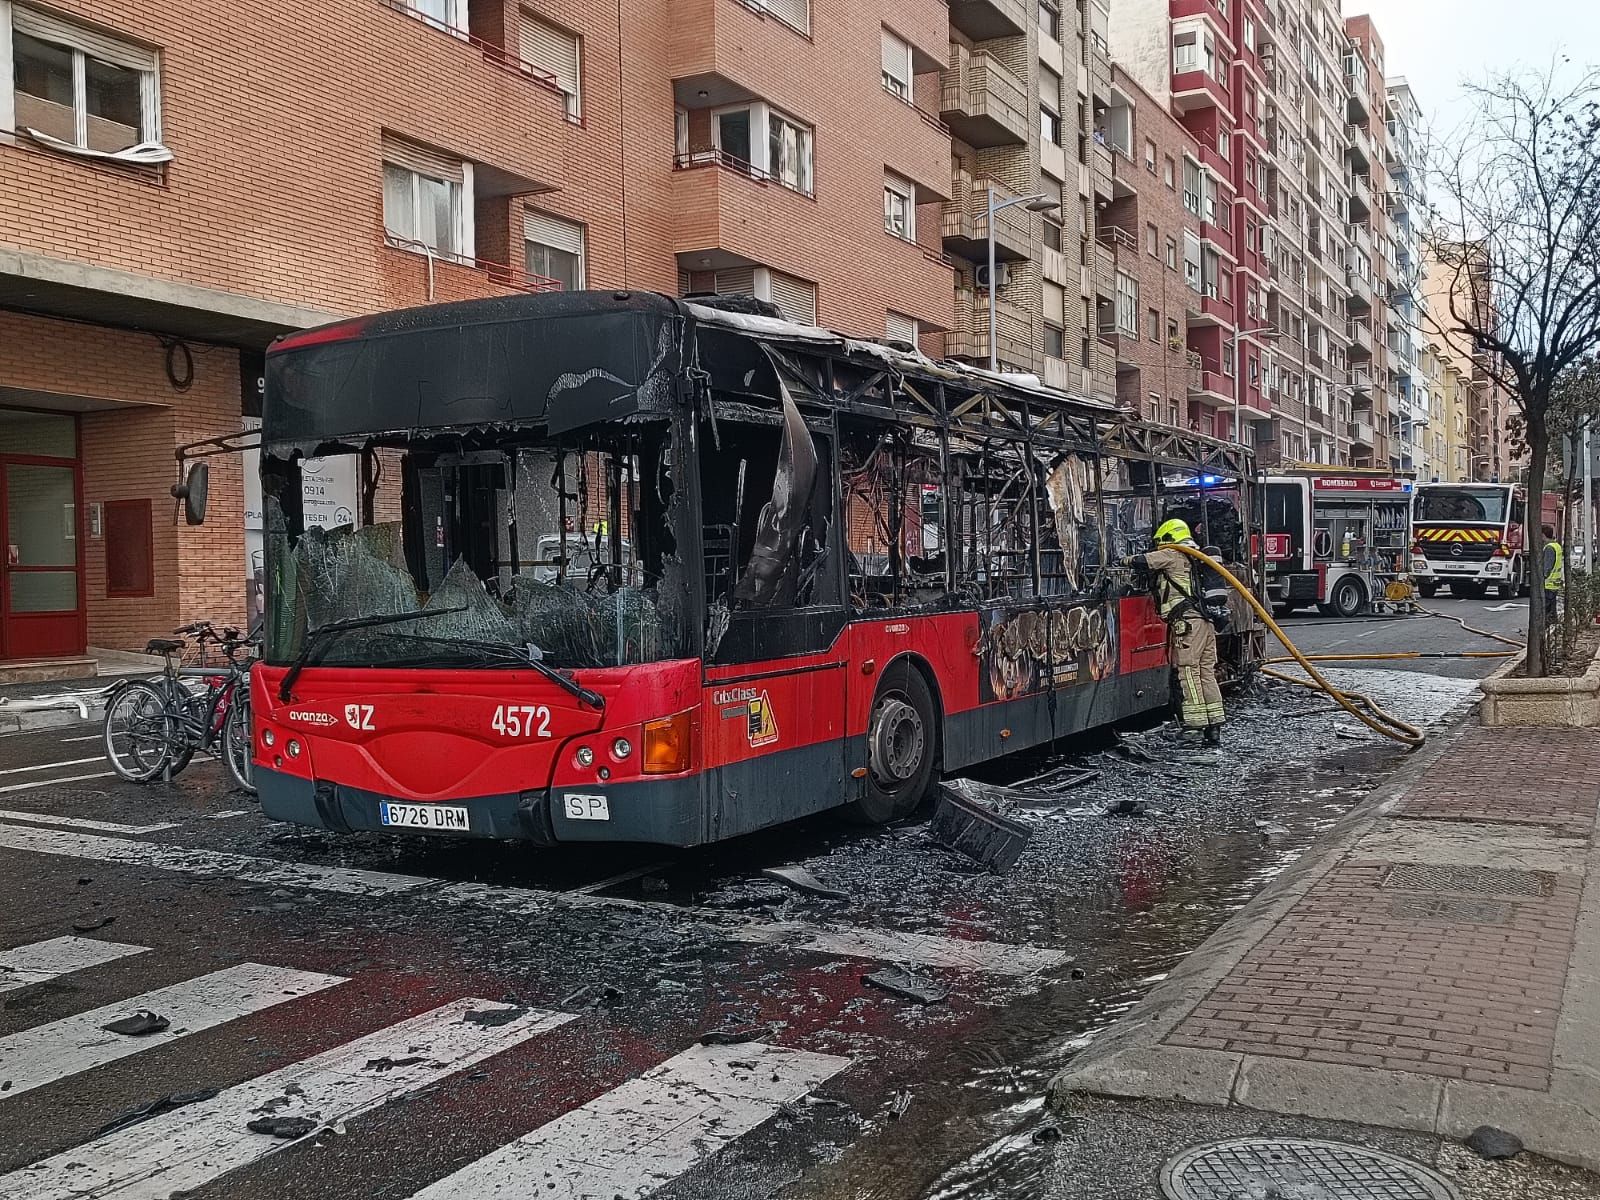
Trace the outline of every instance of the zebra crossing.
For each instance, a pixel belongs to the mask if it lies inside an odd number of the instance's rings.
[[[156,1200],[225,1180],[230,1195],[248,1181],[248,1169],[271,1156],[308,1150],[327,1130],[358,1138],[345,1124],[509,1052],[557,1057],[553,1043],[561,1029],[582,1021],[580,1015],[461,996],[178,1107],[24,1164],[0,1163],[0,1196],[8,1200]],[[729,1146],[852,1065],[846,1057],[754,1041],[728,1045],[694,1045],[417,1190],[411,1200],[462,1200],[539,1195],[564,1200],[642,1200]],[[284,1021],[293,1022],[295,1002],[351,982],[342,976],[245,962],[0,1037],[0,1121],[16,1111],[19,1096],[54,1083],[90,1086],[96,1068],[161,1045],[170,1048],[147,1080],[151,1093],[176,1088],[187,1078],[170,1049],[205,1031],[246,1031],[260,1014],[286,1006]],[[84,972],[113,972],[134,956],[160,957],[148,947],[71,936],[0,950],[0,990],[20,988]],[[167,1025],[142,1037],[111,1032],[105,1027],[141,1009],[164,1017]],[[250,1131],[265,1115],[279,1128],[303,1118],[287,1135]]]

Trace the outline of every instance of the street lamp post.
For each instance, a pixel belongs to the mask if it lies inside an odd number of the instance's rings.
[[[1233,417],[1233,441],[1243,447],[1242,428],[1242,399],[1243,377],[1237,355],[1237,347],[1241,339],[1250,338],[1254,335],[1262,335],[1262,340],[1280,337],[1280,332],[1272,326],[1268,325],[1249,329],[1238,329],[1229,340],[1228,344],[1234,360],[1235,382],[1235,399]]]
[[[1028,211],[1042,213],[1057,211],[1060,207],[1059,201],[1051,200],[1045,193],[1015,198],[996,204],[997,193],[992,182],[985,182],[986,201],[987,262],[989,283],[988,320],[989,370],[998,374],[997,335],[997,299],[995,219],[997,213],[1013,206],[1025,206]]]

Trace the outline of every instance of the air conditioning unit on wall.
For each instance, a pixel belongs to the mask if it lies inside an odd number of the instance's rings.
[[[975,278],[977,289],[988,290],[991,286],[989,266],[985,264],[975,267]],[[1004,288],[1010,284],[1010,264],[1006,262],[997,262],[995,268],[996,281],[999,287]]]

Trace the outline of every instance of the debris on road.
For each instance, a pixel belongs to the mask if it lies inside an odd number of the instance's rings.
[[[1054,792],[1066,790],[1091,782],[1101,777],[1102,771],[1098,769],[1082,769],[1074,765],[1067,765],[1019,781],[1009,786],[1015,790],[1021,790],[1040,785],[1047,785],[1047,790]]]
[[[849,894],[824,884],[803,867],[794,866],[764,868],[762,872],[764,876],[784,883],[804,893],[835,900],[850,900]]]
[[[772,1035],[774,1031],[772,1026],[748,1026],[739,1028],[712,1030],[702,1035],[698,1040],[698,1044],[710,1046],[726,1046],[743,1044],[764,1039]]]
[[[463,1017],[463,1021],[487,1028],[495,1028],[503,1026],[523,1015],[529,1010],[524,1006],[512,1005],[505,1008],[489,1010],[468,1010]]]
[[[961,853],[986,866],[995,874],[1004,875],[1015,866],[1032,835],[1032,828],[988,809],[946,784],[938,786],[935,810],[929,833],[938,843]]]
[[[1525,1149],[1522,1140],[1515,1135],[1493,1126],[1486,1125],[1475,1128],[1464,1142],[1466,1147],[1482,1158],[1493,1160],[1514,1158]]]
[[[895,1094],[891,1101],[889,1113],[890,1120],[899,1120],[909,1109],[912,1099],[910,1090],[904,1090]]]
[[[1145,801],[1127,798],[1121,798],[1110,803],[1103,811],[1104,816],[1115,816],[1143,817],[1149,815],[1151,811]]]
[[[216,1097],[221,1089],[210,1087],[197,1090],[167,1094],[127,1110],[102,1126],[92,1134],[90,1138],[98,1138],[182,1107]]]
[[[367,1060],[362,1069],[376,1071],[380,1073],[401,1067],[416,1065],[426,1061],[425,1057],[419,1054],[400,1058],[385,1056]]]
[[[149,1010],[141,1010],[133,1015],[119,1019],[102,1026],[104,1030],[121,1035],[133,1037],[146,1036],[167,1030],[170,1026],[170,1020]]]
[[[933,980],[915,973],[902,966],[891,966],[862,976],[863,982],[924,1005],[941,1002],[949,995],[949,988]]]
[[[622,999],[624,994],[618,989],[609,985],[590,984],[582,986],[570,993],[561,1000],[562,1008],[570,1007],[581,1002],[585,1007],[598,1008],[614,1008]]]
[[[75,932],[83,933],[92,932],[113,923],[117,918],[113,915],[102,915],[81,918],[73,922],[73,928]]]
[[[1031,1139],[1033,1143],[1042,1145],[1060,1141],[1062,1137],[1062,1131],[1056,1125],[1046,1125],[1034,1131]]]
[[[297,1116],[266,1116],[256,1118],[247,1123],[246,1127],[250,1132],[265,1134],[284,1139],[298,1139],[314,1131],[318,1126],[318,1122],[310,1118]]]

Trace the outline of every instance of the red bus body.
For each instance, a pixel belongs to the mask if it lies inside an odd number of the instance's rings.
[[[577,667],[563,674],[605,700],[597,709],[532,668],[302,664],[285,700],[286,655],[257,664],[252,690],[256,776],[266,816],[341,831],[408,831],[393,818],[426,808],[423,832],[526,840],[545,845],[575,841],[631,841],[687,847],[736,836],[861,799],[868,789],[869,725],[880,680],[908,664],[923,675],[933,697],[938,770],[947,772],[1171,705],[1166,629],[1148,595],[1108,587],[1102,570],[1097,592],[882,611],[843,603],[774,616],[742,613],[740,652],[703,653],[621,666]],[[1240,545],[1249,546],[1249,461],[1240,448],[1140,426],[1110,411],[1085,406],[1097,445],[1159,479],[1162,466],[1190,456],[1189,479],[1171,489],[1170,505],[1199,503],[1199,512],[1238,513]],[[362,322],[283,342],[273,356],[362,336]],[[1256,632],[1243,628],[1234,639],[1233,669],[1247,671],[1261,650]],[[813,646],[795,650],[789,627],[804,626]],[[1022,403],[1075,403],[1033,392]],[[268,433],[272,427],[273,370],[269,356]],[[1232,481],[1209,474],[1227,467]]]

